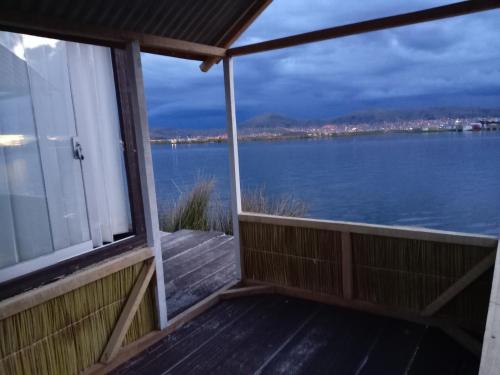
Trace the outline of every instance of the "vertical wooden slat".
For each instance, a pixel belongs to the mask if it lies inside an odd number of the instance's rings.
[[[121,135],[124,145],[124,150],[125,164],[132,222],[134,234],[145,234],[144,209],[141,189],[137,150],[137,144],[133,120],[133,115],[131,106],[130,89],[131,79],[128,68],[126,51],[119,48],[112,48],[112,54],[113,68],[114,74],[119,117],[120,121]]]
[[[243,268],[241,262],[239,223],[239,215],[241,212],[241,198],[240,183],[239,164],[237,136],[234,89],[233,66],[233,62],[231,58],[224,58],[224,80],[225,90],[226,112],[226,123],[228,135],[228,139],[230,166],[231,203],[233,232],[235,247],[236,275],[238,279],[243,279]]]
[[[343,294],[344,298],[349,299],[353,299],[353,284],[352,261],[352,248],[351,233],[347,232],[342,232],[341,235],[342,261],[342,278]]]

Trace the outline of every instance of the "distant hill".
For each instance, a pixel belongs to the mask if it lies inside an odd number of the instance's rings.
[[[239,124],[239,127],[244,128],[258,129],[263,128],[294,128],[302,125],[301,121],[284,116],[279,114],[271,113],[267,113],[252,118]]]
[[[347,115],[334,118],[330,122],[348,124],[359,124],[361,123],[376,124],[387,122],[418,120],[432,120],[446,118],[466,118],[489,117],[496,117],[500,116],[500,108],[481,108],[473,107],[469,108],[451,107],[434,107],[436,108],[395,110],[387,110],[377,109],[355,112]]]
[[[180,137],[203,136],[215,136],[223,134],[227,131],[223,128],[217,129],[194,129],[172,128],[150,128],[150,138],[153,140],[175,138]]]
[[[271,113],[263,114],[245,121],[238,125],[242,130],[255,129],[286,129],[316,127],[328,124],[346,124],[350,125],[361,124],[377,124],[388,122],[418,120],[430,120],[446,118],[466,118],[489,117],[500,117],[500,108],[479,108],[473,107],[469,108],[439,107],[434,108],[418,109],[374,109],[361,111],[324,120],[301,120],[295,119],[279,114]]]
[[[237,124],[241,135],[246,135],[258,132],[266,132],[278,134],[297,133],[298,129],[317,128],[330,124],[343,125],[353,125],[366,124],[375,126],[384,123],[390,123],[415,120],[453,119],[482,118],[500,118],[500,108],[458,107],[437,107],[421,109],[373,109],[356,112],[323,120],[310,119],[306,120],[296,119],[275,113],[266,113]],[[165,139],[179,137],[202,136],[215,136],[226,133],[222,123],[220,129],[194,129],[172,128],[152,128],[150,131],[152,139]]]

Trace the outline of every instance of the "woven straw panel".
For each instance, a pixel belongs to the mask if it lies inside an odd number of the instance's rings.
[[[326,294],[341,295],[342,291],[341,256],[341,246],[340,233],[331,231],[275,225],[251,223],[240,223],[240,238],[243,257],[245,278],[252,280],[263,281],[286,286],[299,288]]]
[[[98,361],[143,264],[137,264],[34,307],[0,321],[0,374],[76,374]],[[155,329],[155,307],[152,283],[148,289],[125,338],[124,345],[133,341]]]
[[[406,239],[357,234],[352,234],[354,281],[355,298],[387,306],[392,306],[418,313],[434,300],[475,265],[495,249],[489,248]],[[463,326],[478,331],[484,329],[491,285],[491,274],[482,277],[467,288],[438,314],[442,317],[451,319]]]

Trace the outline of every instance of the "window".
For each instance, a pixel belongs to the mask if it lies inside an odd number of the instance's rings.
[[[114,241],[118,236],[131,232],[131,217],[127,186],[110,48],[4,32],[0,32],[0,237],[3,243],[0,252],[0,282],[49,265]]]

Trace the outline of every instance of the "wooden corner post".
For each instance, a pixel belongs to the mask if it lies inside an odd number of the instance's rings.
[[[235,242],[235,250],[236,274],[238,279],[244,279],[240,247],[239,218],[241,211],[241,198],[240,183],[239,164],[238,149],[234,90],[233,67],[233,59],[225,57],[223,61],[226,110],[226,122],[229,152],[231,199],[233,233]]]
[[[146,231],[148,246],[154,250],[154,254],[156,281],[156,299],[159,328],[164,329],[167,324],[167,311],[165,291],[158,214],[153,169],[148,123],[141,62],[140,49],[139,41],[131,41],[126,48],[129,67],[128,72],[131,76],[130,95],[133,119],[137,142],[138,161],[140,176],[144,210]]]

